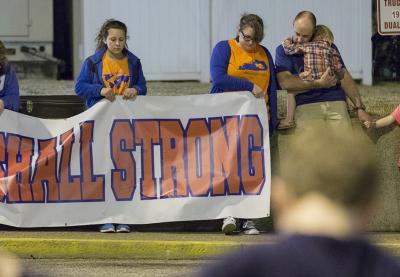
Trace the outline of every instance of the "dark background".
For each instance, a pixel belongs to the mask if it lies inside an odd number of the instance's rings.
[[[72,32],[73,28],[72,9],[72,0],[53,0],[53,20],[54,32],[53,55],[57,58],[62,60],[66,63],[59,69],[58,79],[73,79],[73,44]]]

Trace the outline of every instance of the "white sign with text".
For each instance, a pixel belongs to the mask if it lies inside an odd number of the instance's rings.
[[[111,103],[104,100],[79,115],[65,119],[41,119],[5,110],[0,117],[0,224],[22,227],[51,227],[111,223],[142,224],[177,221],[216,219],[231,216],[242,218],[256,218],[269,216],[270,170],[270,154],[267,110],[263,99],[257,99],[247,92],[233,92],[214,95],[178,96],[139,96],[133,101],[117,100]]]
[[[400,0],[377,0],[377,14],[378,32],[382,35],[400,35]]]

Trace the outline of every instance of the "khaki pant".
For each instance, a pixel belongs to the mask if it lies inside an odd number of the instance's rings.
[[[333,128],[337,131],[352,131],[351,120],[347,108],[346,102],[342,101],[333,101],[329,102],[321,102],[301,105],[296,108],[295,118],[296,122],[296,130],[301,131],[315,129]]]

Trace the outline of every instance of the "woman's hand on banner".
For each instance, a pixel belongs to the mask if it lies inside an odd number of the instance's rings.
[[[254,84],[253,88],[252,93],[256,98],[260,98],[264,96],[264,92],[258,85]]]
[[[127,100],[130,99],[135,98],[137,95],[137,90],[134,88],[126,88],[123,93],[123,99]]]
[[[110,88],[102,88],[101,91],[101,95],[105,98],[111,102],[113,102],[115,99],[115,95],[112,89]]]

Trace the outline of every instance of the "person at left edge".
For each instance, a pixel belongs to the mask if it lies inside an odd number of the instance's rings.
[[[275,129],[277,124],[277,85],[275,72],[275,68],[271,54],[265,47],[260,44],[264,36],[264,26],[263,21],[258,15],[252,14],[244,14],[241,18],[237,31],[236,38],[218,42],[213,50],[210,63],[210,70],[212,82],[211,93],[219,93],[237,91],[248,91],[258,98],[264,98],[266,103],[269,121],[269,134],[271,135]],[[244,219],[240,220],[238,225],[236,219],[230,216],[224,219],[222,227],[222,231],[226,234],[232,233],[238,226],[248,235],[259,234],[259,232],[255,227],[253,221]]]
[[[83,64],[75,85],[75,90],[76,94],[85,100],[85,105],[89,108],[99,101],[105,98],[111,102],[115,100],[115,96],[123,96],[124,100],[133,98],[137,95],[146,95],[147,92],[146,81],[143,74],[141,62],[139,58],[129,51],[126,40],[128,38],[126,25],[122,22],[113,19],[109,19],[104,23],[99,32],[96,39],[97,43],[95,54],[87,58]]]
[[[96,53],[85,60],[80,73],[76,82],[75,88],[76,94],[85,99],[85,103],[88,109],[104,98],[112,102],[121,95],[124,99],[131,99],[139,95],[146,95],[147,91],[146,82],[142,71],[142,67],[139,59],[132,53],[128,49],[126,41],[128,36],[126,25],[122,22],[112,19],[108,19],[102,26],[96,38],[97,44]],[[130,227],[125,224],[118,224],[115,226],[111,222],[100,226],[100,232],[104,233],[121,232],[130,232]]]
[[[18,112],[19,108],[20,101],[19,92],[19,86],[15,71],[10,66],[6,57],[6,50],[5,46],[1,40],[0,42],[0,114],[6,109]]]

